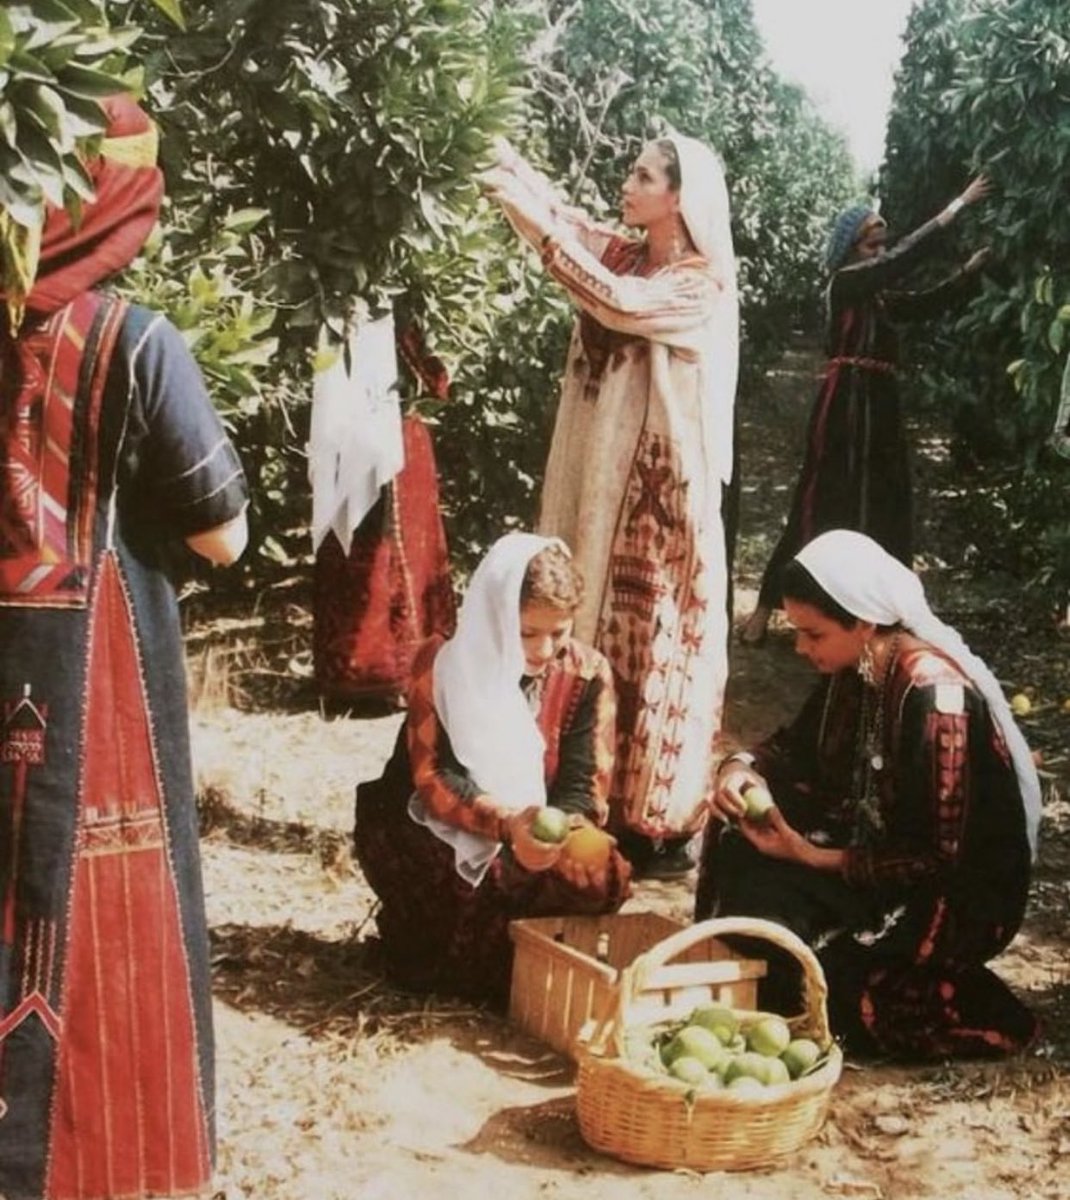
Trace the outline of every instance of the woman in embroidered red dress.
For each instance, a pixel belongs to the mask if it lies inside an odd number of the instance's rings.
[[[925,290],[899,290],[897,285],[932,253],[940,233],[963,207],[982,200],[990,189],[986,177],[978,177],[936,217],[886,249],[886,222],[867,205],[855,205],[838,215],[825,257],[830,276],[827,295],[826,369],[809,420],[805,456],[785,527],[762,576],[758,602],[740,634],[745,645],[761,644],[773,611],[779,604],[779,574],[799,548],[828,528],[851,528],[867,534],[909,567],[913,548],[912,490],[896,375],[899,357],[897,324],[926,319],[969,297],[977,286],[977,271],[988,258],[988,250],[980,250],[943,282]]]
[[[200,875],[180,625],[174,590],[165,569],[177,542],[220,564],[235,559],[245,544],[243,475],[180,334],[161,317],[95,288],[134,258],[155,223],[163,186],[155,161],[155,130],[131,99],[104,101],[108,122],[101,157],[88,164],[96,194],[76,228],[64,211],[51,210],[43,230],[39,270],[29,297],[5,294],[8,311],[27,310],[18,334],[9,318],[0,329],[0,436],[3,446],[0,480],[0,977],[0,1193],[9,1200],[83,1200],[193,1194],[210,1182],[214,1147],[214,1091],[208,948]]]
[[[789,926],[817,951],[827,977],[832,1028],[856,1051],[913,1059],[997,1054],[1022,1049],[1035,1036],[1035,1019],[985,964],[1008,945],[1022,922],[1040,813],[1040,788],[1031,754],[990,671],[928,607],[918,578],[864,534],[837,530],[821,535],[802,550],[784,571],[784,603],[801,652],[826,676],[795,722],[748,755],[729,756],[721,765],[700,877],[695,917],[741,914],[772,919]],[[768,786],[777,802],[766,823],[743,819],[745,790],[756,783]]]
[[[431,638],[417,653],[406,721],[381,779],[358,786],[354,838],[358,862],[381,903],[377,923],[388,973],[399,985],[421,991],[439,991],[502,1005],[508,1000],[512,954],[507,924],[514,918],[614,912],[628,895],[629,865],[611,845],[605,866],[583,866],[561,847],[536,840],[530,827],[544,804],[567,812],[573,825],[604,825],[612,763],[615,710],[611,675],[604,657],[572,637],[573,616],[583,596],[581,579],[560,541],[514,532],[495,543],[472,577],[453,639]]]
[[[732,477],[734,402],[738,354],[738,303],[727,190],[720,161],[705,145],[677,133],[644,146],[622,189],[622,222],[645,236],[624,238],[562,204],[550,183],[506,146],[485,182],[520,235],[540,250],[545,267],[581,311],[569,352],[541,500],[540,532],[561,537],[572,547],[589,590],[577,615],[577,635],[602,650],[613,669],[619,704],[617,757],[611,800],[612,821],[639,865],[648,870],[651,845],[687,838],[702,825],[727,675],[727,565],[721,494]]]

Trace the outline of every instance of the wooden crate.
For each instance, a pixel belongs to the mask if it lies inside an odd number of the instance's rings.
[[[529,918],[511,922],[510,932],[515,948],[509,1014],[514,1023],[566,1055],[576,1057],[575,1040],[610,1010],[622,972],[640,955],[686,926],[680,922],[658,914],[641,912],[588,917]],[[643,1016],[653,1022],[668,1014],[670,1007],[716,1001],[734,1008],[756,1008],[757,980],[766,973],[764,961],[743,959],[715,937],[698,941],[676,962],[661,969],[663,987],[643,992]],[[704,964],[697,974],[692,964]]]

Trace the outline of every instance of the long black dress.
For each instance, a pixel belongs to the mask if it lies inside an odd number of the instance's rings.
[[[904,434],[897,377],[899,358],[897,323],[928,318],[968,296],[976,285],[976,275],[960,270],[935,287],[921,291],[897,291],[892,287],[920,264],[938,241],[939,223],[935,218],[904,238],[880,256],[844,267],[834,273],[828,286],[827,360],[819,391],[810,414],[804,460],[785,527],[763,575],[758,604],[771,609],[780,605],[780,574],[785,564],[810,540],[829,529],[842,528],[865,533],[905,564],[911,566],[913,506],[907,441]]]
[[[1035,1034],[1034,1018],[985,964],[1008,945],[1021,924],[1031,872],[1022,796],[1006,745],[982,698],[953,664],[923,644],[900,654],[881,689],[868,688],[852,670],[824,679],[793,724],[756,749],[756,768],[766,777],[789,824],[818,843],[847,850],[843,873],[823,871],[764,856],[739,833],[715,822],[707,835],[696,899],[696,919],[722,914],[761,917],[784,923],[815,949],[827,977],[832,1028],[855,1050],[911,1058],[998,1054],[1024,1047]]]

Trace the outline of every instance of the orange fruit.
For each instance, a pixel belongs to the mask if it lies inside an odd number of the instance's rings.
[[[564,843],[563,854],[572,860],[590,869],[598,870],[605,869],[609,861],[611,850],[615,841],[611,836],[595,826],[586,824],[578,827],[570,832]]]

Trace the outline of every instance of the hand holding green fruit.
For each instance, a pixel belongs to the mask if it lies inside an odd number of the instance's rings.
[[[558,844],[564,842],[570,831],[570,820],[568,814],[562,810],[553,806],[547,805],[541,807],[535,815],[531,823],[530,829],[532,837],[539,841],[551,844]]]
[[[753,783],[742,788],[742,798],[746,805],[744,819],[759,824],[765,823],[768,819],[771,811],[775,806],[775,802],[771,792],[763,785]]]
[[[506,824],[506,837],[516,861],[525,869],[532,872],[539,872],[547,870],[554,866],[561,854],[562,842],[550,842],[535,835],[534,828],[536,821],[544,817],[546,810],[544,806],[532,806],[508,817]]]

